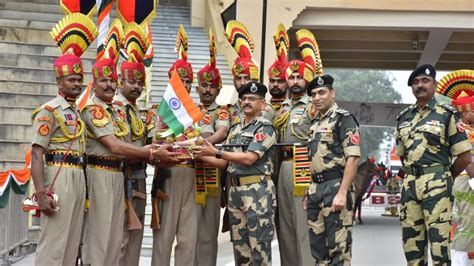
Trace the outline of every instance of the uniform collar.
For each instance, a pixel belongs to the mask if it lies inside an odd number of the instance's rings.
[[[435,97],[434,97],[428,101],[425,107],[426,107],[432,110],[434,109],[437,103],[437,101]],[[417,102],[415,105],[415,109],[419,110],[419,106]]]
[[[211,111],[216,109],[220,106],[214,101],[207,109],[207,111]],[[204,109],[205,108],[203,103],[200,103],[201,107],[201,109]]]
[[[63,97],[59,95],[56,98],[56,99],[61,107],[63,111],[64,110],[70,108],[75,109],[75,104],[73,105],[70,103]]]
[[[309,100],[309,96],[306,94],[304,95],[297,100],[297,103],[300,103],[307,104]],[[292,100],[293,102],[292,98],[286,98],[284,102],[283,101],[283,105],[292,105]]]
[[[317,119],[321,119],[325,117],[333,117],[335,115],[336,111],[338,108],[338,107],[337,103],[334,103],[328,110],[325,114],[321,115],[319,112],[316,117]]]
[[[123,103],[123,105],[129,105],[133,107],[134,107],[137,105],[130,102],[130,101],[119,92],[114,98],[114,101],[118,101]]]
[[[92,100],[93,103],[101,105],[102,107],[106,109],[110,109],[113,110],[112,105],[113,104],[109,104],[103,101],[99,98],[95,96],[94,97],[93,95]]]

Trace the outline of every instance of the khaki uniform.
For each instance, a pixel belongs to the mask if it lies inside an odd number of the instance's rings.
[[[303,195],[294,195],[293,148],[289,146],[281,148],[283,149],[282,161],[279,173],[277,189],[278,201],[279,236],[280,255],[282,265],[314,265],[315,262],[311,255],[310,250],[307,220],[307,213],[303,208]],[[277,127],[279,132],[279,142],[284,143],[307,143],[307,133],[311,125],[311,118],[308,113],[309,106],[311,106],[310,98],[306,94],[295,102],[291,99],[286,99],[283,103],[277,115],[275,120],[283,124],[281,127]]]
[[[273,153],[271,148],[276,141],[276,133],[270,122],[262,117],[258,117],[245,126],[243,121],[232,126],[225,144],[248,144],[248,147],[234,147],[226,148],[227,151],[240,152],[250,151],[256,153],[260,158],[251,166],[245,166],[237,163],[229,162],[227,173],[231,183],[228,206],[236,265],[271,265],[271,243],[274,233],[274,210],[276,206],[276,193],[274,184],[270,177],[273,170],[273,164],[271,159]]]
[[[275,112],[275,115],[276,117],[283,105],[283,102],[287,99],[285,98],[280,99],[272,98],[270,103],[272,106]]]
[[[352,212],[353,204],[351,193],[347,192],[347,203],[345,209],[335,212],[331,211],[333,201],[340,187],[347,158],[351,156],[360,157],[359,136],[359,129],[358,124],[354,117],[347,111],[338,107],[336,103],[323,115],[317,115],[314,124],[310,127],[308,144],[309,156],[311,161],[310,168],[312,175],[312,182],[308,189],[307,213],[311,251],[312,256],[316,259],[316,265],[350,265],[352,240]]]
[[[474,235],[466,235],[469,231],[474,229],[474,206],[468,202],[464,201],[460,201],[455,197],[454,204],[456,212],[453,209],[453,222],[457,224],[455,235],[451,248],[457,251],[468,252],[474,252]],[[468,182],[469,182],[469,177],[466,172],[464,172],[454,180],[453,191],[454,195],[460,194],[471,195],[474,193]],[[473,149],[471,149],[472,158],[474,161],[474,129],[470,126],[466,125],[466,133]]]
[[[146,203],[146,172],[147,162],[135,162],[137,163],[128,164],[124,170],[125,180],[125,193],[135,191],[142,194],[145,198],[132,197],[132,202],[133,208],[138,217],[143,227],[144,223]],[[141,147],[146,146],[146,126],[143,115],[136,104],[131,104],[123,95],[118,94],[115,99],[113,104],[126,114],[127,124],[130,129],[130,133],[126,136],[126,141],[136,146]],[[140,255],[144,229],[128,230],[128,218],[126,209],[125,213],[122,244],[121,251],[120,265],[126,266],[139,264]],[[124,198],[128,199],[126,193]]]
[[[434,97],[421,111],[416,104],[405,109],[397,118],[398,122],[396,136],[397,146],[396,153],[401,157],[407,175],[402,182],[400,216],[402,228],[403,245],[408,265],[423,265],[428,263],[426,254],[427,250],[428,238],[431,243],[431,255],[434,265],[450,264],[449,232],[450,228],[452,205],[452,178],[449,170],[453,157],[470,150],[471,146],[467,138],[456,110],[450,106],[438,104]]]
[[[86,192],[86,183],[81,160],[85,150],[85,125],[76,108],[69,103],[62,96],[58,96],[33,112],[33,129],[35,134],[31,145],[38,145],[46,149],[45,161],[47,165],[44,170],[44,186],[48,190],[58,170],[65,152],[74,140],[69,152],[55,182],[53,190],[59,197],[59,206],[60,210],[51,216],[41,216],[41,231],[36,252],[35,265],[74,265],[78,252],[82,227]],[[59,158],[52,158],[59,155]]]
[[[111,105],[105,103],[96,97],[93,97],[82,111],[83,118],[87,125],[88,135],[88,139],[86,147],[86,151],[88,158],[87,173],[88,177],[91,203],[87,219],[85,239],[85,248],[84,263],[94,265],[119,265],[123,232],[124,212],[124,176],[122,170],[123,162],[123,158],[117,157],[108,150],[98,139],[101,137],[113,135],[122,140],[126,137],[129,131],[125,121],[125,115]]]
[[[170,197],[166,200],[162,201],[161,216],[161,228],[153,230],[153,244],[152,265],[156,266],[161,265],[169,265],[174,241],[176,237],[177,243],[174,254],[175,265],[195,265],[196,261],[196,250],[198,235],[198,224],[202,210],[202,205],[196,203],[194,162],[190,161],[170,168],[163,168],[155,167],[155,178],[160,178],[165,179],[164,186],[160,189]],[[158,116],[155,126],[157,134],[168,129]],[[179,138],[174,138],[175,142],[185,139]],[[155,138],[159,139],[159,135]]]
[[[207,192],[205,204],[201,211],[198,234],[197,254],[197,265],[216,265],[218,244],[217,240],[219,230],[221,194],[220,174],[217,177],[217,187],[210,187],[206,181],[206,192]],[[219,107],[215,102],[206,109],[200,109],[203,113],[203,119],[198,123],[201,129],[201,133],[209,133],[214,134],[217,128],[222,126],[228,129],[230,128],[230,115],[227,107]]]

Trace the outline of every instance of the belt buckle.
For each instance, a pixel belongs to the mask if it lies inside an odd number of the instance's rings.
[[[81,165],[85,164],[84,163],[84,159],[81,155],[78,160],[78,163]]]

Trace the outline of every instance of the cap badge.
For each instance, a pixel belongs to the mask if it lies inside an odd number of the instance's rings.
[[[426,68],[425,73],[426,75],[430,75],[431,72],[430,72],[429,68]]]
[[[234,68],[237,75],[241,73],[244,69],[244,66],[240,63],[236,65],[235,66]]]
[[[250,90],[250,91],[254,93],[258,91],[258,88],[255,83],[252,83]]]
[[[185,68],[182,68],[178,69],[179,76],[182,78],[187,78],[188,74],[187,70]]]
[[[141,79],[143,76],[141,71],[139,70],[133,70],[133,75],[134,79]]]
[[[212,77],[210,73],[208,72],[204,72],[202,75],[202,79],[207,82],[210,82],[212,79]]]
[[[112,71],[110,67],[109,66],[105,66],[103,69],[103,75],[107,77],[111,75],[112,73]]]
[[[273,76],[279,76],[281,74],[279,70],[278,70],[276,66],[275,68],[273,68],[271,72]]]
[[[291,67],[293,71],[297,71],[299,68],[299,64],[297,62],[293,62],[291,66]]]
[[[319,85],[323,85],[324,83],[324,79],[320,77],[318,77],[317,84]]]
[[[72,67],[74,73],[81,73],[81,69],[82,71],[80,64],[73,64]]]

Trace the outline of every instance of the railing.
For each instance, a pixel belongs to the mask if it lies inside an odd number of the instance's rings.
[[[26,195],[17,194],[11,189],[8,201],[8,205],[4,208],[0,209],[0,255],[3,259],[3,262],[8,265],[9,261],[10,252],[15,249],[20,247],[20,245],[28,241],[28,213],[22,211],[20,207],[22,199]]]

